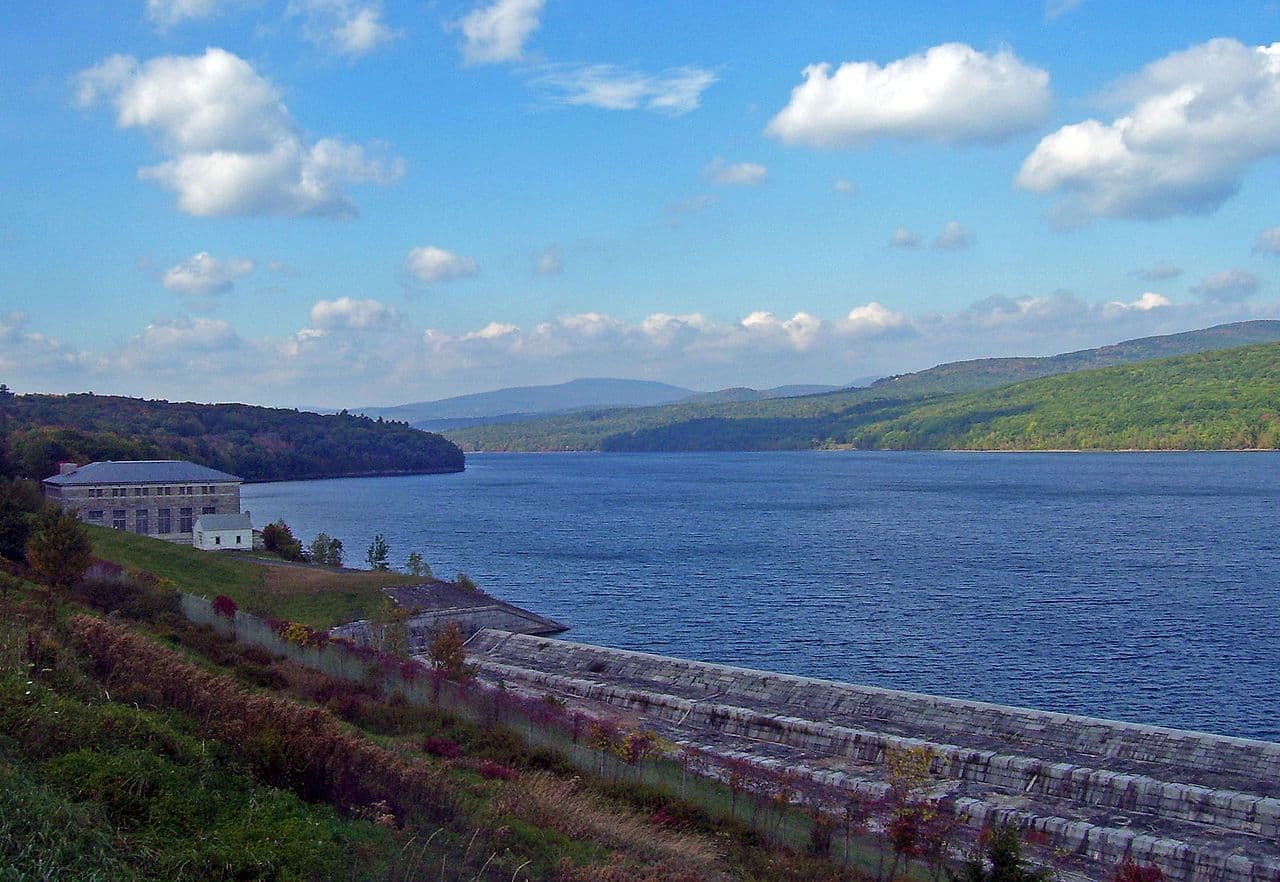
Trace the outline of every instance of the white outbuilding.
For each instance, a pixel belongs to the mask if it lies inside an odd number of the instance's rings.
[[[193,545],[197,548],[205,550],[251,550],[253,546],[253,533],[250,512],[234,514],[210,514],[202,515],[195,521],[194,530]]]

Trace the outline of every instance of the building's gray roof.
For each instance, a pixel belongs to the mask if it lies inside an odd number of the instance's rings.
[[[236,514],[212,514],[202,515],[197,518],[195,525],[196,531],[246,530],[251,529],[251,518],[248,512]]]
[[[60,486],[111,484],[174,484],[183,483],[242,482],[240,477],[186,461],[174,460],[156,461],[109,461],[89,463],[68,474],[54,476],[44,479],[44,483]]]

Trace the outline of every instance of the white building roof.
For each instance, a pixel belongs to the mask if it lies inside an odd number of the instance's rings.
[[[195,523],[195,531],[204,532],[230,530],[252,530],[251,519],[249,512],[234,514],[208,514],[199,516]]]

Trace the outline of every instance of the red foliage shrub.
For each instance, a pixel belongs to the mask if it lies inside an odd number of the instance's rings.
[[[1112,878],[1112,882],[1164,882],[1165,877],[1163,871],[1157,866],[1153,864],[1140,865],[1127,858],[1123,863],[1118,866]]]
[[[212,601],[212,611],[216,614],[230,620],[235,618],[238,608],[234,600],[224,595],[219,595]]]
[[[518,778],[518,774],[515,770],[511,768],[490,760],[484,760],[477,765],[476,770],[481,776],[487,779],[492,780],[514,781]]]
[[[423,751],[432,756],[444,759],[452,759],[461,755],[462,751],[458,744],[448,739],[443,738],[427,737],[422,744]]]

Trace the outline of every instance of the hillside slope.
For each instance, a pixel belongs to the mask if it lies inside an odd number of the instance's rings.
[[[933,396],[996,388],[1036,378],[1151,359],[1280,340],[1280,321],[1251,321],[1171,335],[1135,339],[1118,344],[1042,358],[997,358],[948,363],[920,372],[883,379],[866,388],[792,398],[716,403],[683,402],[662,407],[591,410],[508,425],[473,426],[448,432],[448,436],[468,450],[669,450],[673,451],[803,449],[841,443],[857,427],[901,416]]]
[[[1195,354],[1045,378],[992,390],[951,396],[914,407],[907,412],[850,429],[841,441],[857,448],[933,449],[1273,449],[1280,445],[1280,344],[1274,343]]]
[[[359,408],[355,411],[374,418],[394,419],[415,425],[445,421],[502,418],[517,415],[556,413],[586,407],[617,406],[649,406],[674,402],[695,394],[693,390],[654,381],[599,378],[584,378],[553,385],[513,387],[431,401],[412,403],[390,407]]]
[[[345,475],[456,472],[465,468],[462,450],[443,437],[414,429],[403,423],[382,422],[346,414],[328,415],[236,404],[193,404],[88,394],[56,395],[30,394],[0,398],[0,473],[42,479],[56,472],[59,460],[83,462],[112,459],[184,459],[232,473],[251,481],[325,478]]]

